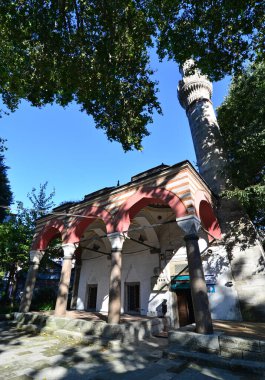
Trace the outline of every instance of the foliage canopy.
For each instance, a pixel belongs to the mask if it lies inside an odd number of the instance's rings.
[[[19,269],[27,269],[29,262],[29,254],[35,230],[35,225],[37,217],[49,211],[53,205],[52,199],[54,196],[54,191],[48,195],[47,192],[47,182],[39,186],[39,192],[34,187],[28,197],[32,204],[33,209],[24,209],[22,202],[17,202],[17,210],[16,214],[10,214],[2,224],[0,224],[0,270],[4,273],[9,273],[7,284],[7,289],[10,283],[13,283],[12,291],[12,295],[14,298],[14,291],[16,287],[16,276]],[[51,248],[48,253],[57,256],[59,250],[55,248]],[[41,266],[44,266],[47,262],[48,258],[47,256]]]
[[[6,208],[7,208],[11,205],[12,201],[12,194],[9,181],[7,175],[7,170],[8,168],[5,163],[5,158],[3,154],[4,150],[6,149],[4,144],[5,140],[1,138],[0,139],[0,223],[2,223],[6,215]]]
[[[243,205],[257,227],[265,229],[265,161],[264,157],[265,147],[265,109],[264,105],[265,93],[265,63],[254,63],[240,75],[233,78],[229,93],[222,104],[218,109],[218,118],[227,153],[227,168],[231,181],[230,188],[226,194],[230,197],[236,196]]]
[[[32,105],[40,107],[46,104],[56,102],[64,107],[74,100],[80,105],[81,109],[94,118],[97,128],[101,128],[106,132],[108,139],[120,142],[125,150],[140,149],[142,138],[148,135],[147,125],[152,122],[152,113],[161,111],[157,98],[157,85],[153,78],[153,71],[149,64],[151,48],[155,45],[160,58],[168,57],[181,64],[187,59],[193,57],[198,63],[199,68],[213,79],[217,79],[240,69],[246,60],[260,59],[264,58],[264,20],[265,6],[263,1],[241,0],[242,1],[210,0],[201,1],[195,0],[184,1],[158,0],[22,0],[18,1],[2,0],[0,6],[0,91],[3,103],[9,110],[14,111],[18,106],[20,99],[27,99]]]

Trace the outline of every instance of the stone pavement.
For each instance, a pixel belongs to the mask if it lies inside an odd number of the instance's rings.
[[[264,340],[265,342],[265,323],[259,322],[251,322],[239,321],[241,322],[231,321],[213,320],[214,331],[217,332],[224,332],[226,336],[227,335],[253,339]]]
[[[81,344],[69,339],[64,339],[55,335],[51,336],[44,333],[33,335],[9,326],[7,322],[0,322],[0,379],[7,380],[58,380],[62,379],[71,380],[85,379],[90,380],[132,380],[136,379],[155,380],[243,380],[263,380],[263,376],[240,372],[235,372],[212,366],[210,361],[204,366],[191,359],[181,358],[171,360],[163,358],[163,351],[167,344],[167,340],[162,338],[151,338],[137,344],[121,345],[118,341],[114,341],[111,346],[97,340],[88,344]]]

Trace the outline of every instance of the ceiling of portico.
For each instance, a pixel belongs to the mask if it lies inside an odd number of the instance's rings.
[[[111,249],[110,243],[106,235],[106,227],[104,223],[101,219],[96,219],[90,224],[84,232],[82,236],[79,244],[82,249],[82,258],[93,258],[102,255],[110,253]]]
[[[155,253],[155,249],[161,252],[162,250],[169,249],[173,250],[184,244],[183,235],[175,221],[175,215],[169,206],[152,204],[142,209],[134,218],[131,222],[128,234],[129,239],[126,241],[125,250],[132,253],[135,251],[138,252],[142,249],[143,251],[147,250]]]

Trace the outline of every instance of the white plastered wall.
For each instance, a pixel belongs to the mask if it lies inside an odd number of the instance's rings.
[[[125,299],[125,283],[140,283],[140,315],[161,316],[161,306],[163,299],[167,299],[168,310],[167,314],[172,322],[174,319],[174,311],[171,306],[173,302],[173,294],[169,290],[157,291],[152,291],[151,286],[151,279],[154,275],[154,269],[159,267],[159,258],[158,254],[150,254],[148,249],[140,253],[128,254],[123,254],[122,259],[122,283],[121,288],[122,308],[121,312],[126,312]],[[238,300],[237,292],[232,278],[230,264],[225,249],[221,246],[210,247],[212,253],[207,255],[203,258],[203,264],[205,275],[213,275],[215,281],[213,293],[208,293],[210,307],[213,319],[234,320],[242,320]],[[87,284],[97,284],[98,288],[97,299],[97,311],[108,312],[108,306],[110,261],[104,256],[90,260],[91,254],[85,254],[83,258],[79,286],[77,306],[77,310],[85,310],[87,301]],[[169,283],[172,275],[169,263],[186,262],[186,250],[183,244],[176,252],[170,261],[161,272],[159,277],[165,282]],[[200,251],[204,250],[208,246],[204,238],[199,240]]]
[[[243,320],[240,312],[238,295],[235,286],[232,276],[230,263],[228,259],[226,250],[221,246],[213,246],[208,249],[212,252],[209,254],[203,255],[202,259],[204,272],[205,276],[210,275],[213,277],[214,281],[212,288],[214,292],[207,292],[208,295],[211,313],[213,319],[230,320]],[[172,258],[171,262],[175,263],[182,262],[187,262],[185,246],[181,246]],[[205,238],[199,238],[199,245],[201,252],[208,248]],[[170,316],[174,314],[170,311]]]
[[[108,310],[109,279],[110,273],[110,260],[107,259],[107,256],[103,256],[98,258],[94,258],[92,259],[91,255],[86,254],[82,256],[82,264],[79,284],[77,304],[77,310],[85,310],[87,303],[87,284],[97,284],[97,299],[96,310],[98,311],[107,312]]]
[[[149,308],[149,300],[151,289],[151,277],[154,276],[154,268],[158,266],[158,254],[150,254],[148,249],[147,251],[139,253],[140,254],[123,255],[122,276],[122,288],[121,292],[122,296],[122,312],[126,311],[126,306],[124,305],[125,297],[125,283],[132,282],[136,282],[140,283],[140,315],[147,315]]]
[[[151,278],[154,274],[154,268],[158,266],[158,254],[149,254],[149,249],[138,254],[131,254],[129,255],[123,254],[122,259],[122,283],[121,288],[122,308],[122,312],[126,311],[126,307],[124,307],[125,293],[125,283],[130,282],[140,283],[140,313],[143,315],[147,315],[149,306],[149,300],[151,289]],[[79,310],[85,310],[87,302],[87,284],[97,284],[97,311],[107,312],[108,310],[109,279],[110,273],[110,261],[105,256],[95,259],[90,260],[88,255],[83,256],[78,293],[77,308]]]
[[[213,275],[216,282],[213,293],[208,293],[209,300],[212,317],[213,319],[230,320],[242,320],[239,304],[239,300],[238,295],[232,275],[230,263],[228,259],[226,249],[222,246],[215,246],[210,248],[211,253],[204,258],[203,265],[205,274]]]

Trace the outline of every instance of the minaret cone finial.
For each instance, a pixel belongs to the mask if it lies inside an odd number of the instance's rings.
[[[200,74],[200,72],[198,68],[197,68],[194,60],[192,59],[188,59],[190,60],[186,60],[183,65],[181,65],[179,70],[182,76],[182,77],[186,77],[192,75],[196,74],[194,73]]]
[[[192,59],[188,59],[180,68],[180,72],[183,80],[179,81],[178,92],[178,97],[181,105],[187,112],[187,110],[191,104],[199,100],[204,100],[202,99],[210,100],[212,95],[212,86],[211,82],[207,78],[207,77],[201,74],[199,69],[196,66],[196,62]]]

